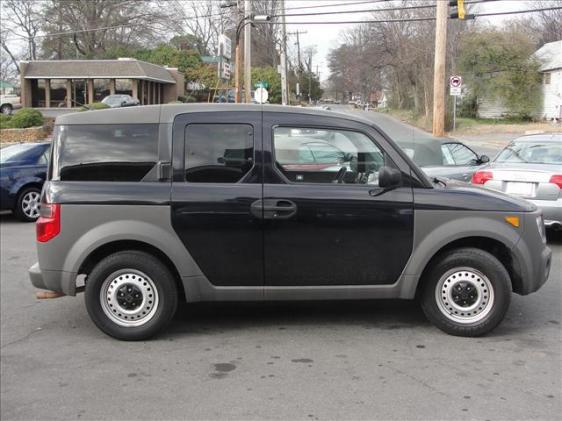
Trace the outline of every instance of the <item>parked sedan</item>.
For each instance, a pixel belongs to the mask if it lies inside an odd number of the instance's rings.
[[[42,187],[46,177],[50,148],[50,143],[28,143],[13,145],[0,149],[0,210],[12,210],[18,219],[27,222],[33,222],[39,217],[40,197]]]
[[[134,106],[141,104],[138,99],[126,94],[113,94],[115,95],[110,95],[104,98],[101,102],[107,105],[111,108]]]
[[[532,202],[543,211],[545,226],[555,229],[562,229],[562,134],[542,135],[524,136],[516,139],[503,149],[491,163],[474,174],[472,180],[472,184],[479,184],[489,188],[524,198]]]
[[[472,175],[491,159],[485,155],[479,155],[467,146],[457,140],[451,139],[428,139],[409,141],[399,141],[398,144],[417,165],[430,177],[442,177],[454,179],[467,182],[470,182]]]

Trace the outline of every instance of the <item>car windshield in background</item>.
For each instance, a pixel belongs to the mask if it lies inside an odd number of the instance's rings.
[[[515,142],[505,148],[498,156],[495,161],[498,163],[518,163],[541,164],[558,164],[562,165],[562,144],[552,142],[534,143],[525,141],[523,142]]]
[[[127,102],[129,97],[125,96],[112,95],[105,98],[101,101],[107,105],[112,106],[120,105]]]
[[[0,149],[0,163],[16,162],[22,159],[28,151],[32,149],[36,145],[30,144],[19,144],[17,145],[9,146],[5,148]]]

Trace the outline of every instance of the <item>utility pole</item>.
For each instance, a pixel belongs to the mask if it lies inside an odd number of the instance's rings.
[[[312,51],[310,51],[308,59],[308,94],[309,104],[313,103],[312,102],[311,89],[312,83]]]
[[[301,55],[300,40],[299,35],[308,33],[306,32],[308,31],[300,31],[298,30],[294,32],[289,32],[288,35],[296,35],[296,40],[298,59],[297,66],[299,73],[301,69]]]
[[[436,10],[435,54],[434,69],[434,92],[433,115],[433,135],[441,137],[445,135],[445,74],[447,34],[448,2],[444,1],[437,1]]]
[[[251,24],[247,24],[244,28],[244,73],[245,101],[247,103],[252,103],[251,89],[252,91],[251,78]],[[245,0],[244,14],[250,19],[252,14],[252,0]]]
[[[289,102],[288,93],[287,68],[286,45],[286,40],[287,36],[286,33],[285,10],[285,1],[281,0],[281,5],[282,23],[281,21],[282,29],[282,38],[280,63],[281,69],[281,78],[282,100],[282,104],[287,106]]]
[[[240,85],[241,61],[240,46],[239,31],[236,27],[235,46],[235,103],[240,103],[241,92]],[[236,0],[236,22],[240,23],[240,7],[239,0]]]

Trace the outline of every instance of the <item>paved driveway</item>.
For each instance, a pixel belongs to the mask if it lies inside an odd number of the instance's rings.
[[[470,339],[447,336],[429,324],[415,303],[390,301],[266,304],[192,305],[178,315],[167,332],[156,340],[136,343],[118,342],[100,333],[87,316],[82,296],[37,302],[25,271],[35,260],[34,225],[19,223],[9,215],[0,217],[1,253],[1,374],[0,416],[1,420],[62,419],[338,419],[534,419],[551,420],[559,417],[561,397],[560,347],[562,238],[553,240],[554,262],[551,279],[541,291],[528,297],[514,296],[506,321],[488,337]]]

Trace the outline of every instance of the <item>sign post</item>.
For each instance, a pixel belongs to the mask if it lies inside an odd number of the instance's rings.
[[[450,91],[450,95],[453,96],[453,130],[457,129],[456,128],[456,109],[457,97],[461,95],[462,91],[462,77],[458,75],[454,75],[449,78]]]

